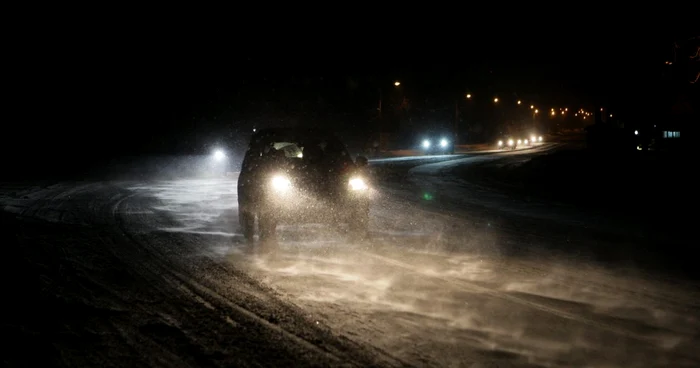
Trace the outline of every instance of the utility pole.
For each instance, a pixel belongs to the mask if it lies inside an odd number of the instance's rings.
[[[386,125],[382,113],[382,102],[383,98],[381,86],[378,90],[379,94],[378,109],[378,140],[379,138],[378,146],[378,150],[382,151],[386,150],[387,143],[387,139],[385,129],[386,131]]]
[[[455,105],[455,115],[454,128],[454,132],[453,145],[457,145],[458,144],[459,130],[459,99],[457,99]]]

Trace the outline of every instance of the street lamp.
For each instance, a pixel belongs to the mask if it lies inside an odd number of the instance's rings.
[[[520,105],[521,103],[520,99],[519,101],[518,99],[517,104]]]
[[[534,109],[534,105],[530,105],[530,109]]]
[[[554,116],[556,115],[556,112],[555,111],[551,111],[551,115]]]
[[[469,99],[471,99],[472,95],[468,93],[467,95],[466,93],[466,98]]]
[[[538,114],[539,112],[538,108],[537,110],[536,108],[534,111],[535,114]]]
[[[380,142],[383,142],[382,136],[385,135],[383,131],[385,127],[384,125],[384,121],[382,117],[383,108],[382,104],[383,98],[383,87],[379,87],[378,90],[379,96],[378,107],[377,107],[379,122],[379,126]],[[395,87],[399,87],[402,83],[398,80],[393,83]],[[380,149],[384,149],[385,148],[383,144],[382,144],[380,148]]]
[[[498,103],[499,99],[497,97],[495,98],[494,99],[494,103]]]
[[[380,88],[378,89],[379,93],[379,101],[377,110],[378,110],[380,118],[381,118],[382,112],[382,98],[383,100],[382,92],[382,88]],[[401,82],[399,81],[395,81],[394,84],[395,87],[397,87],[401,85]]]

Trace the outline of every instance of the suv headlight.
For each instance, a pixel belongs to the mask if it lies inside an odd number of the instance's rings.
[[[273,177],[271,181],[272,187],[275,191],[280,192],[287,192],[291,187],[291,181],[286,177],[282,175],[277,175]]]
[[[348,183],[350,190],[357,191],[369,189],[365,181],[361,178],[351,178]]]

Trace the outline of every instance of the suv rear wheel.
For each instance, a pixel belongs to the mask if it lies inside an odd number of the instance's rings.
[[[265,211],[261,211],[258,216],[258,223],[260,239],[263,240],[273,240],[276,238],[276,234],[277,220],[274,215],[270,212]]]
[[[255,230],[255,214],[248,211],[243,210],[239,210],[239,221],[243,235],[246,241],[251,242],[253,241]]]

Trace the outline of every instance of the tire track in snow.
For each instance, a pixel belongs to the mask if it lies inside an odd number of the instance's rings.
[[[278,326],[271,323],[262,317],[229,301],[223,296],[217,292],[197,282],[191,277],[189,277],[175,270],[163,261],[166,256],[153,247],[137,239],[130,233],[127,230],[123,220],[119,215],[120,211],[125,211],[125,202],[130,199],[136,197],[136,192],[117,201],[114,205],[112,213],[118,228],[121,232],[123,236],[127,237],[130,241],[138,245],[151,254],[151,263],[153,264],[166,275],[170,276],[177,281],[177,287],[186,289],[191,294],[199,296],[196,300],[206,308],[211,308],[211,304],[203,303],[201,298],[215,300],[218,304],[223,305],[252,319],[259,323],[266,328],[271,329],[282,334],[301,345],[318,352],[332,357],[337,361],[341,361],[341,359],[329,352],[322,350],[317,346]]]
[[[222,319],[229,324],[236,325],[228,314],[233,311],[256,322],[268,330],[273,331],[284,336],[298,345],[322,355],[335,362],[332,366],[365,366],[357,363],[348,356],[327,350],[280,326],[269,321],[262,316],[233,302],[223,295],[212,288],[197,281],[192,277],[175,269],[163,260],[168,258],[162,252],[150,245],[138,239],[129,232],[119,214],[127,210],[127,201],[139,195],[135,193],[121,199],[113,205],[112,214],[118,228],[124,236],[147,252],[151,253],[151,265],[163,272],[155,272],[165,277],[167,282],[177,289],[181,290],[190,296],[194,296],[194,300],[208,309],[218,305],[218,311],[227,317]],[[393,360],[389,366],[406,366],[409,365],[384,352],[378,351],[384,358]],[[380,365],[384,366],[391,362],[383,361]]]

